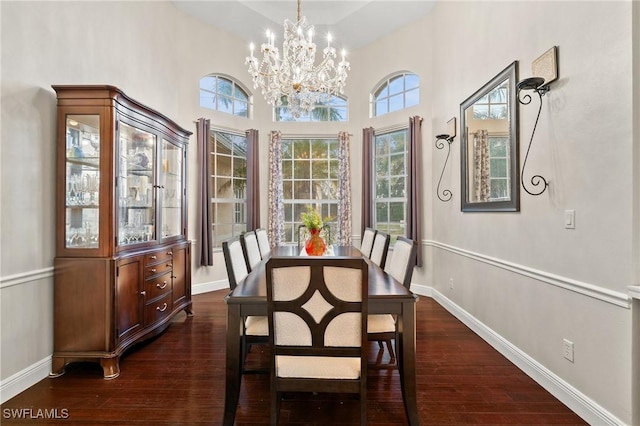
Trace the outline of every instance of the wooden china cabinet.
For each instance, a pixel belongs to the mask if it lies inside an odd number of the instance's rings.
[[[51,376],[62,375],[68,362],[95,361],[101,364],[105,379],[119,376],[119,357],[131,345],[161,332],[169,325],[172,318],[182,310],[191,315],[190,243],[187,239],[186,147],[191,133],[161,114],[128,97],[116,87],[103,85],[52,85],[57,95],[57,170],[56,249],[54,287],[54,349]]]

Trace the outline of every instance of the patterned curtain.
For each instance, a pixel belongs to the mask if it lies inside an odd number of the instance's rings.
[[[406,233],[407,237],[417,242],[417,253],[416,266],[422,267],[422,231],[421,227],[422,215],[422,205],[421,154],[420,150],[422,143],[422,117],[418,116],[410,117],[409,124],[409,148],[408,152],[407,213],[407,226]]]
[[[246,131],[247,143],[247,172],[246,176],[247,180],[247,230],[254,230],[260,227],[260,197],[259,174],[259,143],[259,130],[251,129]]]
[[[213,247],[212,228],[211,195],[210,150],[209,142],[210,134],[210,119],[199,118],[197,122],[197,142],[199,171],[199,185],[198,210],[197,214],[198,218],[198,227],[199,257],[198,264],[201,266],[209,266],[213,265]]]
[[[349,133],[345,131],[341,131],[338,135],[339,164],[338,169],[338,188],[337,192],[338,202],[338,232],[337,245],[342,246],[351,246],[351,202],[350,179],[350,138]]]
[[[489,157],[488,134],[488,130],[479,130],[474,133],[474,165],[475,171],[474,182],[475,202],[488,202],[490,197],[489,178]]]
[[[283,183],[282,160],[282,144],[281,142],[282,136],[280,131],[272,131],[270,135],[269,148],[269,173],[268,196],[268,234],[272,247],[281,245],[284,232],[284,202]]]

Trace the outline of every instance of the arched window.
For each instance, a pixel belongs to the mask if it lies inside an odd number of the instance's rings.
[[[401,72],[384,79],[377,87],[374,91],[372,97],[372,116],[379,116],[391,112],[414,106],[419,104],[419,78],[416,74],[405,72]]]
[[[249,118],[249,113],[252,102],[252,98],[242,86],[239,82],[227,76],[221,75],[211,74],[204,77],[200,80],[200,106],[206,108],[223,112],[233,115]]]
[[[294,116],[289,109],[285,98],[282,99],[282,105],[274,108],[275,116],[275,121],[294,121],[298,122],[309,121],[317,122],[324,121],[329,121],[346,122],[348,117],[348,102],[346,98],[334,95],[332,95],[318,101],[310,113],[302,114],[298,117]]]

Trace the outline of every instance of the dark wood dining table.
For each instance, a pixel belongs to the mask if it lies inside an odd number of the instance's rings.
[[[396,344],[398,370],[400,377],[403,400],[408,423],[412,425],[419,425],[416,392],[416,339],[415,306],[418,297],[391,276],[365,257],[369,266],[369,287],[368,310],[369,314],[393,314],[397,316],[398,340]],[[252,270],[225,298],[227,306],[226,353],[226,381],[224,414],[223,425],[233,426],[239,397],[242,376],[240,331],[242,318],[253,315],[267,316],[266,278],[265,267],[268,257]],[[300,250],[296,245],[275,247],[271,252],[270,257],[291,257],[300,255]],[[339,257],[363,257],[357,248],[349,246],[339,246],[334,248],[333,255]]]

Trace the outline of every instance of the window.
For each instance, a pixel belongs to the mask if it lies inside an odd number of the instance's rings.
[[[333,219],[329,222],[336,221],[338,210],[337,190],[338,186],[338,141],[335,137],[325,139],[282,139],[282,161],[285,234],[282,242],[297,243],[297,228],[301,224],[300,215],[305,210],[307,205],[311,205],[319,211],[323,219],[329,217]],[[337,233],[332,230],[332,239]]]
[[[219,75],[210,75],[203,77],[200,81],[200,106],[210,109],[215,110],[242,117],[249,117],[249,108],[252,102],[251,98],[243,88],[235,81],[230,78]]]
[[[506,120],[508,117],[508,79],[503,84],[481,98],[475,103],[473,105],[473,118],[483,120]]]
[[[509,151],[509,136],[488,136],[490,168],[489,179],[490,201],[503,200],[508,200],[510,196],[510,179],[509,166],[510,162]]]
[[[403,129],[374,136],[374,163],[375,183],[373,197],[375,201],[374,227],[379,230],[390,234],[392,244],[397,236],[405,236],[406,212],[407,200],[406,196],[407,182],[408,136],[408,129]]]
[[[246,230],[246,206],[247,140],[244,135],[235,134],[218,131],[212,131],[210,136],[211,146],[211,160],[210,169],[212,173],[212,187],[213,247],[221,247],[223,241],[239,235]]]
[[[411,107],[419,104],[419,78],[416,74],[406,73],[400,73],[392,76],[382,82],[374,92],[372,103],[373,116],[377,116]]]
[[[346,99],[342,97],[331,95],[317,102],[310,113],[302,114],[298,117],[293,116],[290,111],[287,104],[287,99],[283,97],[282,102],[282,106],[275,107],[275,121],[299,121],[303,122],[308,121],[318,122],[323,121],[336,121],[343,122],[347,121],[348,103]]]

